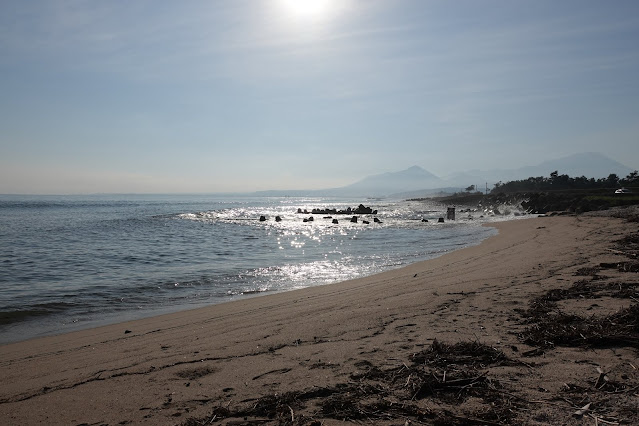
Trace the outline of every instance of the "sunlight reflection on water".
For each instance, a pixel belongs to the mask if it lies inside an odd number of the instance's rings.
[[[298,213],[299,210],[355,208],[358,202],[317,198],[216,198],[192,199],[182,197],[104,200],[97,196],[86,200],[73,198],[62,202],[44,203],[40,200],[7,203],[4,212],[5,235],[0,234],[0,243],[7,249],[1,257],[0,281],[6,290],[0,296],[0,310],[10,313],[17,312],[3,332],[6,340],[84,325],[138,318],[153,313],[168,312],[262,294],[326,284],[361,277],[437,256],[458,248],[478,243],[496,231],[480,224],[505,218],[480,217],[481,212],[467,214],[473,219],[460,215],[455,222],[437,223],[446,207],[426,202],[375,200],[369,205],[378,211],[377,215],[354,215]]]

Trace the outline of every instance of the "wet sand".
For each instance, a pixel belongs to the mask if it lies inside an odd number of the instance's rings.
[[[0,346],[0,416],[5,424],[326,424],[340,424],[351,421],[372,424],[566,424],[638,422],[639,362],[632,334],[604,346],[589,341],[543,344],[531,332],[543,326],[542,317],[561,311],[587,318],[612,316],[638,303],[639,273],[620,270],[618,263],[630,259],[614,242],[639,230],[638,224],[615,218],[582,216],[526,219],[495,224],[500,233],[479,245],[385,273],[341,283],[249,299],[125,323]],[[568,289],[584,281],[584,294],[569,297],[561,292],[551,310],[531,318],[531,302],[553,289]],[[624,294],[594,289],[623,287],[629,289]],[[575,412],[590,403],[583,413]]]

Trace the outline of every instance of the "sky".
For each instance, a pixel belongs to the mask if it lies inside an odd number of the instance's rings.
[[[601,152],[633,169],[639,168],[639,1],[541,0],[220,0],[214,1],[122,0],[3,0],[0,4],[0,192],[25,194],[231,192],[276,189],[321,189],[346,185],[369,175],[401,170],[417,165],[441,177],[469,169],[517,168],[581,152]]]

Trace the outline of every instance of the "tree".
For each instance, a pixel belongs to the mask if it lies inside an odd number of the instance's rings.
[[[626,178],[620,180],[621,185],[639,185],[639,172],[636,170],[626,176]]]
[[[607,187],[612,188],[617,187],[619,183],[619,178],[616,174],[612,173],[614,174],[610,174],[606,180],[606,183]]]
[[[471,192],[475,191],[475,185],[471,185],[464,190],[467,192]]]

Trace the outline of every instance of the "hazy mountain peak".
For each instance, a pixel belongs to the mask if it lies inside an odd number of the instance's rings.
[[[342,191],[348,193],[355,193],[378,196],[421,189],[440,185],[442,181],[439,177],[416,165],[414,165],[404,170],[369,176],[355,183],[342,188]]]
[[[412,172],[418,173],[422,173],[427,171],[420,166],[414,165],[405,170],[405,172],[409,172],[414,173]]]
[[[440,179],[439,177],[419,166],[415,165],[406,169],[395,172],[388,172],[383,174],[370,176],[364,179],[367,179],[382,176],[386,177],[391,176],[399,177],[403,176],[415,178]]]

